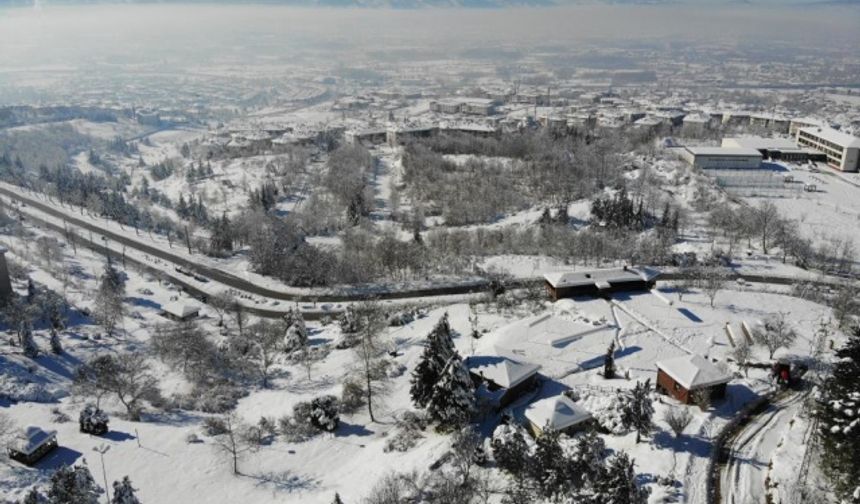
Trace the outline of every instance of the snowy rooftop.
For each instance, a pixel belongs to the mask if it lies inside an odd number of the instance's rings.
[[[182,318],[188,317],[198,313],[199,311],[199,307],[195,305],[182,303],[183,302],[176,301],[165,304],[162,308],[164,312],[175,317]]]
[[[564,395],[560,395],[554,397],[546,398],[531,404],[526,409],[524,413],[526,418],[535,425],[541,428],[547,425],[555,430],[561,430],[588,420],[592,418],[591,413]]]
[[[761,156],[761,153],[757,150],[752,148],[730,147],[686,147],[687,151],[694,155],[731,156],[741,156],[745,157],[750,156]]]
[[[740,137],[727,137],[722,140],[722,147],[754,149],[786,150],[798,149],[797,145],[793,140],[784,138],[772,138],[756,136],[744,136]]]
[[[544,277],[547,282],[555,288],[564,287],[580,286],[592,284],[635,282],[654,279],[659,275],[658,271],[647,268],[627,268],[613,268],[592,270],[557,272],[546,273]]]
[[[797,131],[805,132],[841,146],[844,148],[860,148],[860,138],[854,136],[837,130],[832,128],[820,127],[808,127],[804,128],[801,128]]]
[[[52,440],[56,437],[56,430],[45,431],[38,427],[34,426],[29,426],[10,443],[10,447],[19,452],[28,455],[36,451],[39,447]]]
[[[511,388],[521,383],[528,378],[536,374],[540,366],[534,364],[519,362],[505,357],[497,356],[471,356],[466,359],[466,365],[471,373],[479,375],[486,379],[491,381],[497,385],[506,388]]]
[[[698,388],[707,387],[727,382],[731,380],[731,376],[722,371],[710,361],[699,355],[686,355],[671,359],[657,362],[656,366],[661,369],[678,383],[688,390],[693,390]]]

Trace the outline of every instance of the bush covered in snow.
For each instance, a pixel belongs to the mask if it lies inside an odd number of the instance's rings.
[[[625,399],[626,396],[622,394],[584,394],[580,402],[584,408],[591,412],[600,428],[607,432],[618,435],[626,434],[629,430],[624,421]]]
[[[340,406],[340,412],[347,414],[355,412],[365,404],[365,393],[362,384],[353,379],[348,379],[344,381],[341,395]]]
[[[196,386],[192,392],[188,394],[178,396],[174,398],[174,405],[182,409],[200,411],[208,413],[225,413],[235,408],[239,399],[247,395],[248,391],[227,383],[220,383],[218,384],[212,384]]]
[[[339,423],[338,400],[334,395],[325,395],[313,399],[310,404],[309,420],[312,425],[323,431],[332,432],[336,429]]]
[[[96,435],[101,435],[107,433],[109,419],[106,413],[92,404],[87,404],[83,410],[79,413],[79,423],[80,431],[86,433]]]
[[[4,399],[10,402],[29,402],[46,403],[57,402],[62,398],[69,394],[56,387],[44,384],[31,382],[26,378],[19,377],[12,374],[0,374],[0,399]]]

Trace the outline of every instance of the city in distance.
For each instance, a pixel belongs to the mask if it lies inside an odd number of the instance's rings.
[[[631,504],[860,503],[860,31],[860,4],[852,1],[348,0],[102,2],[0,0],[0,475],[0,503],[94,503]]]

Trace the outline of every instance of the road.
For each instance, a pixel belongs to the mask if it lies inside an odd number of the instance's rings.
[[[730,446],[727,463],[721,468],[720,483],[721,502],[725,504],[752,504],[765,503],[765,480],[772,454],[789,425],[802,406],[807,393],[792,392],[775,401],[763,411],[757,415],[739,432],[735,435]]]

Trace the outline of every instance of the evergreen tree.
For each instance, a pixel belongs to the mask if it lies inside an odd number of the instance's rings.
[[[134,488],[132,487],[131,482],[128,476],[124,476],[122,481],[115,481],[113,484],[113,495],[111,501],[112,504],[140,504],[140,500],[136,497]]]
[[[53,326],[50,330],[50,345],[52,353],[59,355],[63,353],[63,347],[59,336],[59,332]]]
[[[447,314],[447,312],[436,324],[428,337],[420,360],[412,374],[410,392],[413,403],[418,407],[426,407],[433,392],[433,388],[439,381],[443,370],[455,351]]]
[[[23,500],[19,501],[19,504],[49,504],[47,499],[35,486],[27,493]]]
[[[125,294],[125,281],[121,274],[114,268],[109,258],[108,258],[95,299],[95,318],[107,331],[110,336],[118,320],[122,317],[123,311],[123,298]]]
[[[37,295],[37,289],[32,279],[28,277],[27,290],[26,300],[27,304],[32,305]]]
[[[597,482],[596,487],[600,502],[615,504],[644,504],[647,500],[647,491],[638,487],[635,480],[634,461],[630,459],[626,453],[618,452],[608,460],[605,475]]]
[[[823,383],[816,413],[819,424],[818,434],[823,448],[822,463],[833,484],[838,495],[851,503],[850,496],[860,485],[860,406],[860,328],[857,328],[843,347],[836,351],[837,361],[833,364],[832,372]]]
[[[444,430],[459,428],[468,422],[475,408],[474,386],[468,371],[462,361],[459,355],[455,352],[449,360],[442,373],[441,377],[432,389],[432,393],[427,404],[427,410],[431,418],[439,423],[439,429]]]
[[[339,493],[336,492],[332,504],[344,504],[339,494]]]
[[[565,493],[565,488],[567,484],[567,461],[560,443],[560,433],[546,424],[537,438],[533,459],[530,465],[532,477],[537,484],[543,497],[553,499]]]
[[[22,344],[22,350],[25,356],[34,359],[39,356],[39,349],[34,340],[32,328],[32,324],[28,317],[21,321],[21,327],[19,331]]]
[[[642,434],[648,434],[653,429],[652,418],[654,411],[653,405],[650,396],[650,378],[644,382],[637,382],[624,406],[623,417],[624,424],[637,432],[636,443],[640,443]]]
[[[523,479],[529,469],[531,457],[529,447],[524,433],[521,427],[514,425],[499,425],[494,432],[491,444],[494,458],[499,468],[511,474],[516,479]]]
[[[102,490],[95,482],[90,472],[86,466],[77,466],[70,468],[64,465],[51,476],[51,481],[48,493],[48,499],[51,504],[98,504],[98,497]]]
[[[613,340],[608,348],[604,361],[604,379],[611,379],[615,377],[615,371],[614,356],[615,344]]]

